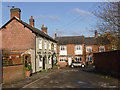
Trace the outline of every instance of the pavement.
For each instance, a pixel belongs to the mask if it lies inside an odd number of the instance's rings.
[[[38,74],[34,74],[32,77],[28,78],[18,81],[11,83],[7,83],[3,85],[3,88],[20,88],[18,89],[22,90],[26,88],[120,88],[120,84],[118,79],[114,78],[110,77],[112,78],[104,78],[103,76],[95,74],[96,73],[92,73],[90,68],[75,68],[66,67],[59,69],[55,68],[47,72],[42,72]]]

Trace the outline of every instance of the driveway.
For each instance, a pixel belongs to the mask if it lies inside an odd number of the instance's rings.
[[[108,79],[107,77],[107,79],[100,75],[94,74],[96,73],[87,72],[84,70],[82,69],[84,68],[74,68],[67,67],[63,68],[59,70],[53,74],[45,75],[45,76],[38,79],[29,83],[29,84],[24,85],[21,89],[22,90],[24,88],[118,88],[118,80],[114,78],[110,78]]]

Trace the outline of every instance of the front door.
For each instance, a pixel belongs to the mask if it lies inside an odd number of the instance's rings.
[[[70,56],[68,59],[68,65],[70,66],[72,62],[72,58]]]
[[[45,57],[43,57],[43,69],[45,69]]]

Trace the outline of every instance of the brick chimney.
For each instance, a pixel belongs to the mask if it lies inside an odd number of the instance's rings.
[[[47,27],[44,27],[44,25],[42,25],[41,30],[43,32],[46,34],[47,34]]]
[[[97,32],[97,30],[95,30],[95,38],[97,38],[98,37]]]
[[[55,39],[57,37],[57,33],[55,33]]]
[[[12,8],[10,10],[10,16],[11,14],[10,19],[11,19],[16,16],[18,19],[21,19],[21,10],[18,8],[14,8],[14,6],[12,6]]]
[[[33,28],[34,26],[34,20],[32,15],[31,18],[29,19],[29,23]]]

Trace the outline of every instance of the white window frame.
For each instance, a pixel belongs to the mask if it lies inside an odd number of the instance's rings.
[[[42,57],[41,59],[39,55],[39,67],[42,68]]]
[[[78,61],[78,62],[82,62],[82,57],[78,56],[80,57],[76,57],[75,58],[76,63]],[[76,58],[78,59],[76,62]]]
[[[66,57],[67,53],[67,46],[65,45],[60,45],[59,48],[59,55],[65,55]]]
[[[92,51],[92,47],[86,47],[86,52],[89,53],[93,52]],[[91,49],[91,52],[89,52],[88,48],[89,49]]]
[[[56,44],[54,44],[54,50],[56,50]]]
[[[99,49],[99,52],[104,52],[105,51],[105,47],[104,46],[100,46]],[[101,51],[100,48],[103,47],[104,47],[104,51]]]
[[[60,47],[60,51],[67,51],[67,46],[65,45],[61,45]]]
[[[92,56],[91,55],[87,55],[86,57],[86,61],[90,61],[88,62],[92,61],[91,62],[93,61],[89,59],[91,58],[92,60]]]
[[[82,45],[75,45],[75,50],[82,50]]]
[[[52,58],[51,55],[48,59],[50,66],[52,63]]]
[[[51,50],[51,43],[49,41],[49,50]]]
[[[74,46],[75,50],[75,55],[82,55],[83,51],[82,50],[82,45],[76,45]]]
[[[39,39],[39,49],[42,49],[42,39]]]
[[[67,58],[65,57],[59,57],[59,62],[66,62]]]
[[[47,41],[45,39],[45,49],[47,49]]]

